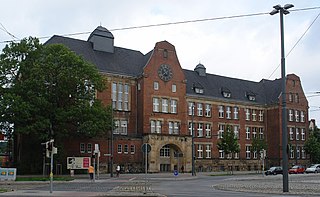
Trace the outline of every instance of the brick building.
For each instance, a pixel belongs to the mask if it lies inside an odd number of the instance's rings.
[[[192,140],[191,133],[193,124],[194,138],[195,168],[199,171],[223,170],[231,164],[237,170],[251,170],[258,169],[261,164],[259,153],[252,148],[252,138],[264,138],[268,145],[266,166],[281,164],[281,83],[280,79],[272,80],[250,81],[211,74],[206,72],[205,66],[201,64],[196,65],[194,70],[183,69],[179,62],[175,48],[171,43],[164,41],[156,43],[154,49],[146,54],[133,50],[114,46],[114,38],[111,32],[100,26],[92,32],[87,41],[58,36],[53,36],[45,44],[62,43],[73,51],[95,65],[107,80],[107,89],[103,92],[98,92],[97,97],[107,105],[113,105],[114,111],[113,115],[116,126],[113,137],[113,163],[121,165],[125,171],[138,171],[144,168],[144,156],[141,150],[142,143],[147,143],[151,145],[151,150],[148,156],[148,172],[171,171],[184,165],[185,171],[191,171],[192,163]],[[288,133],[290,149],[288,152],[290,165],[297,163],[305,165],[308,161],[303,146],[308,134],[308,102],[303,91],[300,79],[296,74],[288,74],[286,84],[287,92],[286,96],[288,116]],[[100,162],[101,169],[108,169],[110,162],[110,157],[104,155],[111,153],[111,137],[107,136],[103,139],[73,139],[68,141],[66,149],[66,156],[91,156],[95,145],[99,144],[101,153]],[[237,136],[241,152],[233,155],[225,155],[223,150],[217,150],[217,143],[227,125],[231,126]]]

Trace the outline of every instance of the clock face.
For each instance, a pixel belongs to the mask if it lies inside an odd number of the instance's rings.
[[[163,64],[162,64],[159,69],[158,72],[159,77],[164,81],[168,81],[172,78],[173,74],[171,69],[169,65]]]

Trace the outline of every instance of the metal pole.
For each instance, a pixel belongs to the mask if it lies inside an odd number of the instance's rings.
[[[111,127],[112,125],[111,134],[111,157],[110,155],[111,159],[111,166],[110,177],[113,177],[113,151],[114,153],[113,148],[114,150],[113,143],[113,139],[114,141],[113,136],[113,124],[114,120],[113,115],[113,103],[111,99],[111,105],[112,109],[110,110],[112,110],[111,114],[112,118],[111,118],[112,120],[111,125],[112,123]]]
[[[53,144],[53,140],[50,140],[51,144],[50,143],[51,147],[51,158],[50,173],[50,193],[54,192],[53,191],[53,146],[54,148]]]
[[[95,178],[96,164],[96,153],[94,153],[94,165],[93,163],[94,169],[93,178],[93,182],[95,182]]]
[[[285,67],[285,63],[284,42],[284,31],[283,18],[284,10],[282,7],[280,10],[280,21],[281,41],[281,68],[282,88],[282,157],[283,163],[282,161],[283,173],[283,192],[288,192],[289,188],[288,179],[288,163],[287,146],[288,142],[287,135],[287,122],[286,117],[287,119],[286,106],[286,84]]]
[[[147,188],[146,190],[147,186],[147,152],[148,146],[146,145],[148,145],[146,142],[145,147],[145,194],[146,192]]]
[[[194,120],[194,104],[192,104],[192,116],[191,125],[192,129],[191,127],[192,137],[192,176],[195,176],[195,163],[194,158],[195,160],[194,156],[195,158],[194,142],[194,125],[193,120],[194,122],[193,118]]]

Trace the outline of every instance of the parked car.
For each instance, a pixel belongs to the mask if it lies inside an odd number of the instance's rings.
[[[312,165],[305,170],[306,173],[316,173],[320,172],[320,164],[315,164],[313,165]]]
[[[273,167],[272,167],[264,173],[266,174],[264,175],[272,175],[283,174],[283,170],[281,166],[275,166]]]
[[[290,170],[289,168],[289,174],[295,174],[304,173],[305,172],[305,168],[303,166],[299,165],[297,165],[293,166]]]

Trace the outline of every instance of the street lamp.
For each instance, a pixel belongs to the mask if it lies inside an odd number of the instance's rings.
[[[195,173],[195,157],[194,142],[194,102],[192,105],[192,115],[191,126],[192,142],[192,176],[193,176],[197,175]]]
[[[287,10],[295,6],[291,4],[287,4],[282,7],[278,5],[273,6],[274,10],[270,13],[270,15],[274,15],[278,13],[280,13],[280,23],[281,45],[281,70],[282,92],[282,119],[281,117],[282,123],[282,156],[283,178],[283,192],[288,192],[289,188],[288,181],[288,167],[287,146],[288,142],[287,135],[287,130],[286,109],[286,83],[285,68],[285,64],[284,43],[284,35],[283,14],[286,14],[284,15],[291,13]]]

